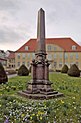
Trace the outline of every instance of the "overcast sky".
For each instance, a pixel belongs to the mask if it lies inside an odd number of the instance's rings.
[[[46,28],[46,36],[47,38],[64,37],[70,37],[75,41],[81,45],[81,0],[0,0],[0,49],[5,50],[16,50],[20,47],[31,38],[36,38],[37,36],[37,14],[39,9],[42,8],[45,10],[45,18],[46,24],[45,22]]]

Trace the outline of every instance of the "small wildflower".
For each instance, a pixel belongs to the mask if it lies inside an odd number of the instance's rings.
[[[75,99],[75,97],[72,98]]]
[[[40,115],[40,120],[42,120],[42,117]]]
[[[35,116],[35,114],[32,114],[32,116]]]
[[[38,117],[38,113],[36,116]]]
[[[5,123],[9,123],[9,120],[7,119],[3,122]]]
[[[32,121],[32,116],[30,118]]]
[[[9,123],[9,122],[8,118],[9,119],[6,115],[5,118],[7,119],[3,122],[5,123]]]
[[[65,101],[61,100],[61,103],[64,104],[64,102]]]
[[[73,108],[76,109],[76,107]]]

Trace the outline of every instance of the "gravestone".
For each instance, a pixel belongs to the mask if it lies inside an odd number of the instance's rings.
[[[33,60],[32,61],[31,66],[31,70],[32,80],[28,82],[28,86],[27,90],[22,91],[18,92],[21,95],[29,98],[38,99],[48,99],[58,97],[63,96],[63,94],[56,91],[51,88],[51,84],[52,84],[49,80],[49,63],[47,59],[46,58],[47,53],[46,55],[45,39],[45,13],[43,9],[41,8],[38,12],[38,17],[37,32],[37,47],[35,55],[35,59]]]

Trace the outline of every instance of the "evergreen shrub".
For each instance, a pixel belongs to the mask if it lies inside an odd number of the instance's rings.
[[[69,76],[78,77],[80,76],[80,71],[76,64],[73,64],[68,71],[68,74]]]
[[[0,84],[8,82],[8,78],[6,73],[2,64],[0,62]]]
[[[21,65],[19,69],[18,70],[18,75],[21,76],[28,76],[29,75],[29,71],[25,65]]]
[[[62,73],[67,73],[68,71],[68,66],[65,64],[62,69],[61,72]]]

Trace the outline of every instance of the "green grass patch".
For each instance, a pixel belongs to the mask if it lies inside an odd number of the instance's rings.
[[[63,93],[64,95],[64,97],[59,98],[55,99],[47,100],[40,101],[42,100],[33,100],[27,99],[17,95],[18,90],[22,90],[26,89],[27,83],[31,78],[30,76],[24,77],[19,76],[12,78],[10,78],[8,83],[0,85],[0,123],[3,123],[5,119],[5,114],[9,119],[10,123],[48,123],[81,123],[81,78],[73,77],[69,77],[68,75],[59,73],[51,73],[50,76],[50,81],[52,81],[53,82],[52,87],[53,89]]]

